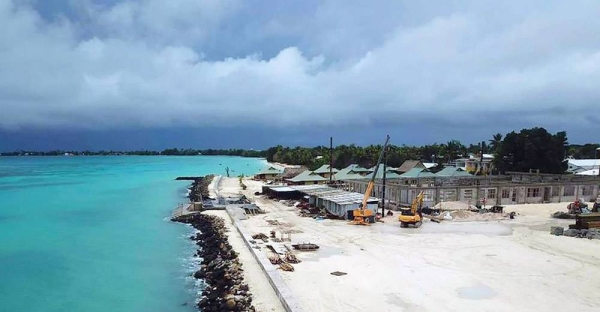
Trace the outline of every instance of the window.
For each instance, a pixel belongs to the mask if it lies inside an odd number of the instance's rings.
[[[501,195],[503,199],[506,199],[510,197],[510,189],[502,189],[502,195]]]
[[[474,190],[465,190],[464,189],[463,194],[464,199],[472,199],[473,191]]]
[[[558,197],[559,195],[559,187],[555,187],[557,186],[553,187],[552,188],[552,193],[551,193],[552,195],[550,196],[554,197]]]
[[[427,190],[423,192],[424,194],[424,201],[429,202],[433,201],[433,199],[434,195],[432,190]]]
[[[527,191],[527,197],[540,197],[540,189],[538,188],[528,188]]]
[[[574,196],[575,194],[575,187],[573,186],[564,186],[563,196]]]
[[[593,195],[594,186],[583,186],[582,192],[582,196],[589,196]]]
[[[487,192],[487,198],[490,199],[495,199],[496,197],[496,189],[488,189]]]

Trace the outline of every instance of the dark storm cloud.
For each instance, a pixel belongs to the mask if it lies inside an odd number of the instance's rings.
[[[301,127],[313,126],[339,128],[349,125],[393,130],[395,124],[421,124],[423,131],[453,132],[458,125],[488,133],[517,130],[522,127],[540,125],[554,130],[571,130],[575,133],[591,133],[600,127],[593,113],[600,99],[600,3],[593,1],[504,1],[500,3],[489,1],[420,2],[406,1],[314,1],[265,3],[261,1],[215,0],[64,1],[60,4],[31,0],[0,0],[0,124],[3,130],[24,131],[29,127],[48,129],[77,128],[106,131],[114,128],[217,127],[225,123],[258,128]],[[426,132],[426,139],[441,136]],[[564,118],[575,117],[577,122],[570,122]]]

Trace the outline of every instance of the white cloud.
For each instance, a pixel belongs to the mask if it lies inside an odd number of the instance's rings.
[[[193,0],[161,1],[157,0],[123,1],[112,6],[100,6],[89,1],[84,7],[86,18],[53,22],[41,18],[31,7],[0,0],[0,28],[7,30],[0,33],[0,127],[9,128],[70,126],[96,128],[127,126],[216,125],[225,122],[254,124],[258,127],[297,125],[366,125],[383,115],[389,122],[416,121],[431,115],[438,120],[485,116],[502,111],[512,112],[513,118],[535,123],[539,118],[554,122],[563,118],[565,106],[572,112],[589,112],[600,99],[600,34],[599,5],[595,2],[545,2],[543,10],[517,9],[521,4],[515,1],[492,10],[485,6],[471,6],[459,3],[445,10],[424,8],[411,2],[401,2],[403,20],[393,17],[399,14],[385,10],[385,5],[373,3],[379,16],[365,13],[361,5],[330,0],[293,22],[298,23],[315,21],[304,28],[282,22],[282,17],[264,18],[264,24],[251,23],[239,36],[265,28],[290,26],[289,36],[298,39],[298,45],[285,45],[273,57],[264,58],[258,53],[216,60],[204,58],[202,46],[218,46],[221,40],[235,40],[231,33],[222,31],[231,23],[245,24],[237,18],[249,7],[237,1]],[[498,117],[475,119],[482,124]],[[250,50],[261,53],[261,45],[254,45]],[[82,36],[81,28],[86,28],[89,33]],[[343,8],[341,13],[335,11],[336,5]]]

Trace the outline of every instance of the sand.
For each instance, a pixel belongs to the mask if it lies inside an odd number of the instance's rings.
[[[439,224],[426,220],[420,228],[400,228],[396,215],[384,218],[385,222],[366,227],[352,226],[341,220],[317,220],[297,216],[297,209],[262,197],[256,197],[256,204],[268,213],[241,221],[249,231],[267,233],[274,227],[265,220],[276,220],[290,224],[302,233],[292,234],[292,242],[312,242],[322,246],[318,251],[296,253],[303,262],[295,265],[295,272],[282,272],[283,279],[306,311],[574,311],[597,311],[600,307],[599,287],[597,282],[600,278],[600,241],[549,235],[550,224],[567,224],[572,221],[550,219],[549,214],[557,210],[564,210],[565,203],[558,204],[505,206],[505,210],[518,212],[517,219],[481,222],[443,222]],[[260,191],[261,182],[244,180],[249,187],[243,194],[254,199],[254,192]],[[331,276],[334,271],[346,272],[344,276]],[[235,182],[224,182],[230,192]]]

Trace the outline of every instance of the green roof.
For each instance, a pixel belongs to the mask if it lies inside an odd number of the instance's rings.
[[[353,164],[347,167],[353,167],[350,169],[354,172],[359,173],[372,172],[373,170],[361,167],[360,166],[356,164]]]
[[[330,166],[328,165],[322,165],[322,166],[315,170],[313,172],[317,174],[323,174],[330,173]],[[332,168],[332,172],[335,173],[337,173],[339,170],[335,168]]]
[[[276,174],[280,174],[284,172],[283,171],[278,169],[271,166],[267,166],[259,171],[256,175]]]
[[[363,168],[362,168],[355,164],[352,164],[340,170],[336,173],[334,175],[334,179],[337,180],[355,180],[364,179],[364,176],[361,175],[357,172],[362,172],[362,170],[367,170]],[[357,168],[363,169],[360,171],[355,171],[356,167]]]
[[[472,175],[464,170],[464,169],[456,167],[445,167],[444,169],[436,173],[436,176],[443,177],[449,177],[468,176],[472,176]]]
[[[413,168],[408,171],[400,175],[401,178],[420,178],[433,177],[437,176],[435,174],[428,171],[424,168]]]
[[[364,176],[361,175],[352,171],[348,171],[343,169],[339,172],[335,174],[334,175],[334,179],[339,180],[355,180],[364,179]]]
[[[388,168],[386,168],[386,179],[397,179],[401,178],[401,176]],[[383,172],[384,174],[383,168],[380,168],[377,172],[376,179],[383,179]],[[363,178],[370,179],[371,179],[373,175],[373,173],[369,173]]]
[[[293,182],[307,182],[322,181],[326,181],[328,180],[315,173],[307,170],[303,172],[292,178],[286,180]]]

